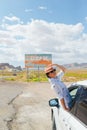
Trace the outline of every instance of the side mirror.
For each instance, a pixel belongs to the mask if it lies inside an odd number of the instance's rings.
[[[58,107],[59,109],[59,102],[57,98],[56,98],[49,100],[49,106],[54,107]]]

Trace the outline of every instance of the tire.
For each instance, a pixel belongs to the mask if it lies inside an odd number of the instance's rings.
[[[53,119],[52,124],[52,130],[58,130],[56,128],[55,119]]]

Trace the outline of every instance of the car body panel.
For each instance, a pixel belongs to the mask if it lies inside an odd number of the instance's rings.
[[[57,129],[55,130],[87,130],[87,126],[84,124],[77,118],[70,113],[64,110],[65,109],[60,109],[59,112],[57,108],[55,108],[57,109],[53,108],[54,115],[58,115],[59,116],[55,116],[56,127]]]
[[[71,130],[87,130],[87,128],[85,124],[84,124],[77,118],[71,114],[71,115],[67,122],[68,123]]]
[[[75,83],[70,84],[70,86],[73,85],[82,85],[86,87],[87,87],[87,80],[82,80],[84,81],[73,82]]]
[[[54,130],[64,130],[62,129],[67,130],[87,130],[87,125],[84,123],[79,119],[75,116],[76,115],[72,113],[72,111],[69,112],[65,110],[60,106],[60,107],[52,107],[52,112],[53,110],[52,114],[53,112],[53,117],[55,120],[56,129]],[[87,80],[83,81],[81,81],[74,83],[73,83],[68,87],[72,87],[68,89],[70,90],[68,91],[72,91],[70,92],[75,98],[75,95],[77,91],[78,87],[76,86],[85,86],[83,87],[87,88]],[[59,104],[57,105],[59,106]]]

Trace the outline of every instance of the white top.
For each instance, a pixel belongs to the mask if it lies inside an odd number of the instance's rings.
[[[72,99],[66,86],[61,80],[62,76],[63,78],[64,72],[62,71],[60,71],[55,78],[49,78],[49,82],[51,83],[51,86],[55,91],[59,99],[62,99],[63,98],[65,102],[66,107],[69,107],[69,103],[73,100]]]

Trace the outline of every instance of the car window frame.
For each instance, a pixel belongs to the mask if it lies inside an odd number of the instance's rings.
[[[75,112],[72,112],[72,109],[70,112],[71,115],[73,116],[82,123],[87,127],[87,123],[86,125],[80,118],[76,116],[76,113],[77,112],[78,108],[78,103],[81,101],[77,100],[79,101],[75,104],[77,106],[73,106],[76,108],[73,108],[77,110],[75,110],[74,111],[77,111]],[[70,93],[71,94],[71,92],[75,90],[76,88],[78,91],[79,86],[80,87],[86,88],[85,87],[84,85],[72,85],[68,88]],[[71,96],[72,96],[73,95],[71,95]],[[81,96],[81,95],[80,94],[80,96]],[[79,96],[79,98],[80,98],[80,97]]]

